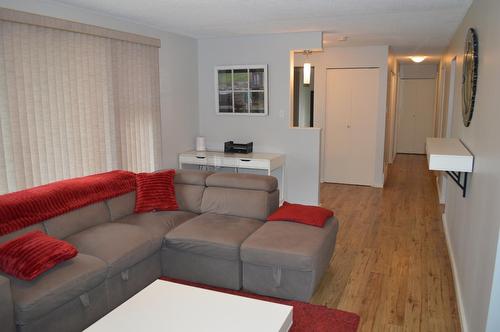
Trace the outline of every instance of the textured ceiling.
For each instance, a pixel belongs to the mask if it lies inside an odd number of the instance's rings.
[[[397,54],[438,54],[444,50],[473,0],[244,0],[71,0],[55,1],[101,12],[160,29],[199,38],[234,36],[253,34],[310,31],[324,31],[325,46],[336,45],[374,45],[389,44]],[[347,41],[338,42],[340,36],[347,36]]]

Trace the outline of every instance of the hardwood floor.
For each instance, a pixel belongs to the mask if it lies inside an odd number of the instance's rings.
[[[425,156],[409,155],[398,155],[394,164],[390,166],[385,189],[335,184],[321,184],[321,201],[324,206],[334,210],[340,222],[340,227],[335,252],[329,268],[312,300],[314,303],[358,313],[361,317],[359,331],[460,331],[460,327],[453,280],[435,184],[435,179],[427,169]]]

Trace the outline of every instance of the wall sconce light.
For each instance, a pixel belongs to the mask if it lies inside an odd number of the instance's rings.
[[[309,63],[304,63],[303,70],[303,84],[308,85],[310,84],[311,66],[311,64]]]
[[[310,84],[311,68],[311,63],[305,62],[303,66],[303,83],[304,85],[308,85]],[[304,50],[304,53],[306,57],[306,61],[309,55],[309,54],[313,53],[309,50]]]

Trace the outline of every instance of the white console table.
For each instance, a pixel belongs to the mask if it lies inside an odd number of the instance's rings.
[[[283,201],[285,188],[285,154],[267,153],[252,153],[246,154],[232,153],[228,153],[212,151],[201,152],[195,151],[189,151],[179,154],[179,168],[182,169],[185,164],[204,166],[210,166],[215,168],[224,167],[234,168],[237,173],[241,169],[248,169],[263,170],[267,171],[267,175],[271,175],[274,170],[281,169],[281,175],[279,183],[280,197],[280,201]]]
[[[426,148],[429,170],[445,171],[458,186],[462,189],[463,197],[466,195],[467,183],[467,175],[473,171],[474,156],[472,154],[459,139],[453,138],[427,138],[426,143]]]

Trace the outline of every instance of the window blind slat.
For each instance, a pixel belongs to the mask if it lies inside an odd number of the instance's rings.
[[[9,192],[66,178],[86,175],[118,168],[134,171],[152,171],[158,167],[160,154],[159,123],[160,118],[159,97],[158,49],[150,46],[20,23],[0,21],[0,120],[0,193]]]

